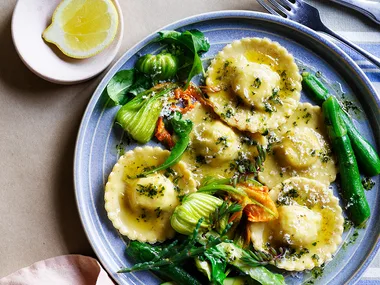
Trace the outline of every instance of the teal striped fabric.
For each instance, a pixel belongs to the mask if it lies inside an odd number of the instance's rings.
[[[350,48],[343,44],[338,44],[338,46],[348,54],[359,66],[365,73],[370,80],[370,81],[374,83],[376,82],[380,83],[380,68],[374,65],[364,57],[359,54],[354,50]],[[358,43],[359,46],[376,56],[380,58],[380,42],[378,43]],[[380,88],[377,88],[377,91],[380,92]]]

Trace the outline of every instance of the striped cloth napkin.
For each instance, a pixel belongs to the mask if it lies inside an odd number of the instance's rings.
[[[378,96],[380,97],[380,68],[374,65],[359,54],[354,50],[339,42],[334,42],[354,60],[365,73],[366,75],[372,83],[376,91]],[[341,35],[348,39],[357,44],[364,49],[376,56],[380,58],[380,38],[379,33],[375,32],[337,32]],[[380,284],[380,250],[374,259],[363,275],[361,279],[357,284],[360,285],[369,285]]]
[[[380,58],[380,37],[379,33],[375,32],[339,32],[339,34],[357,44],[361,47],[379,58]],[[374,65],[359,54],[354,50],[339,42],[335,42],[338,46],[350,56],[361,68],[365,73],[369,79],[373,84],[380,97],[380,68]]]

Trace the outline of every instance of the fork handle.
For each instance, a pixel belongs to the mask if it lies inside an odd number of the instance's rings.
[[[377,23],[380,24],[380,5],[378,2],[363,0],[332,0],[332,1],[345,6],[356,10],[359,12],[364,14]]]
[[[380,59],[371,54],[355,44],[348,40],[331,30],[327,27],[323,25],[323,27],[321,27],[320,26],[319,31],[324,32],[334,37],[347,45],[355,50],[362,55],[368,59],[373,63],[380,68]]]

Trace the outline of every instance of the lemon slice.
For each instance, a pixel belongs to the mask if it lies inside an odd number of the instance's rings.
[[[110,45],[116,35],[118,24],[118,13],[114,5],[111,0],[63,0],[58,6],[54,12],[51,25],[43,32],[42,36],[46,41],[54,44],[65,54],[70,57],[77,58],[87,58],[97,54]]]

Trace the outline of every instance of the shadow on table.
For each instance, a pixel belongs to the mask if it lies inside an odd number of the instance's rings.
[[[57,150],[51,163],[53,168],[52,173],[53,173],[51,190],[55,192],[51,195],[53,205],[56,210],[55,214],[58,220],[60,233],[68,252],[72,253],[88,255],[94,255],[81,224],[76,204],[73,180],[73,166],[75,142],[81,119],[89,99],[102,76],[85,83],[73,86],[64,86],[51,83],[44,80],[35,75],[23,64],[16,51],[13,44],[11,34],[11,16],[4,23],[0,32],[1,44],[0,61],[1,65],[0,72],[0,80],[3,86],[2,95],[7,96],[11,94],[9,99],[20,103],[21,108],[36,108],[36,106],[46,108],[46,112],[52,112],[54,115],[54,108],[60,110],[57,104],[62,104],[70,107],[70,113],[62,117],[64,121],[58,121],[59,126],[64,125],[64,134],[60,134]],[[13,92],[8,93],[8,88]]]
[[[69,253],[77,253],[94,256],[94,254],[84,232],[80,219],[76,203],[73,178],[74,153],[77,134],[84,109],[87,104],[82,104],[82,112],[75,112],[78,116],[71,119],[70,127],[65,129],[66,133],[63,137],[67,140],[63,144],[62,150],[57,157],[56,171],[54,176],[56,194],[55,198],[55,202],[58,212],[58,216],[60,223],[60,229],[68,249]],[[96,85],[92,83],[79,93],[92,94]]]
[[[42,94],[38,91],[54,91],[62,87],[49,82],[48,82],[40,78],[29,70],[22,62],[17,53],[12,40],[11,31],[11,14],[0,31],[1,44],[0,61],[1,65],[0,74],[0,78],[6,86],[10,86],[14,89],[18,89],[22,92],[26,92],[35,98],[37,96],[44,96],[44,92]]]

